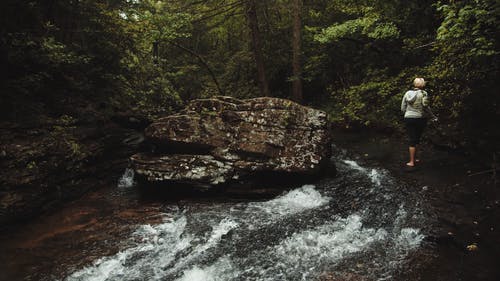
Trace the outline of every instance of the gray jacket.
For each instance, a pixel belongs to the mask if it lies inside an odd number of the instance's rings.
[[[429,116],[435,118],[434,114],[431,111],[429,105],[429,100],[427,92],[423,90],[417,89],[413,89],[415,90],[410,90],[405,93],[402,100],[401,105],[401,111],[404,112],[404,118],[424,118]]]

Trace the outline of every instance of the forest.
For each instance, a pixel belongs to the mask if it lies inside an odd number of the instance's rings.
[[[0,5],[0,280],[271,280],[365,281],[370,280],[469,280],[500,281],[500,191],[498,184],[500,149],[500,93],[496,84],[499,80],[500,0],[1,0]],[[401,100],[418,77],[425,78],[429,104],[438,119],[419,118],[426,126],[422,141],[407,143]]]
[[[402,94],[410,87],[414,77],[425,77],[435,113],[439,114],[440,128],[436,134],[444,135],[448,144],[455,147],[469,147],[487,151],[498,144],[499,96],[495,83],[499,76],[498,41],[500,4],[494,0],[457,1],[337,0],[302,1],[298,0],[207,0],[169,1],[110,0],[106,1],[84,0],[16,1],[2,1],[0,57],[3,73],[1,77],[1,118],[8,122],[19,123],[46,122],[59,119],[77,121],[104,120],[119,112],[152,118],[174,112],[191,99],[221,95],[247,98],[261,96],[288,98],[326,111],[336,126],[348,128],[372,128],[398,130],[402,129],[399,105]]]

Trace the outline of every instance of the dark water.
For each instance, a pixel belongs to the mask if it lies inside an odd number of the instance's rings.
[[[344,151],[336,148],[333,158],[338,171],[338,176],[284,191],[280,196],[267,200],[239,201],[228,198],[213,200],[180,200],[169,202],[152,198],[146,199],[130,184],[131,174],[126,175],[118,187],[105,188],[71,204],[56,214],[44,217],[14,232],[1,235],[1,269],[4,280],[252,280],[318,280],[335,271],[337,275],[354,276],[368,280],[392,280],[405,265],[409,257],[423,246],[426,228],[429,223],[420,198],[405,184],[394,179],[387,170],[358,163]]]

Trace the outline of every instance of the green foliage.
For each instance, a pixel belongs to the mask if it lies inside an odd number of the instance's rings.
[[[440,110],[457,129],[455,133],[467,136],[463,141],[467,143],[479,142],[500,137],[496,125],[499,120],[498,109],[500,102],[496,82],[499,76],[499,47],[498,49],[500,4],[493,0],[478,0],[474,1],[455,1],[451,3],[438,2],[436,6],[438,12],[442,15],[443,19],[437,31],[434,49],[436,54],[428,69],[429,73],[438,85]]]
[[[124,12],[122,16],[144,26],[143,28],[145,32],[146,38],[150,41],[166,41],[181,38],[189,38],[191,35],[191,22],[194,17],[192,14],[184,12],[173,11],[172,3],[167,3],[167,1],[148,0],[150,1],[140,1],[138,8],[130,11],[130,15]]]
[[[72,133],[76,128],[76,124],[77,120],[73,117],[68,115],[64,115],[54,120],[56,124],[52,126],[52,129],[49,135],[49,139],[51,139],[51,145],[54,146],[54,150],[59,151],[67,151],[66,156],[68,159],[77,160],[81,160],[87,157],[90,153],[85,147],[81,145],[77,137]]]
[[[362,16],[354,19],[335,24],[321,30],[322,31],[313,38],[320,43],[335,42],[344,39],[355,38],[361,36],[373,39],[385,39],[398,38],[400,31],[394,23],[383,20],[380,14],[375,13],[372,8],[365,8]]]
[[[38,167],[35,161],[30,161],[26,166],[27,169],[29,170],[33,170],[38,168]]]
[[[35,119],[41,114],[57,117],[64,114],[86,115],[90,107],[105,114],[113,114],[113,108],[123,111],[132,110],[152,115],[170,112],[180,104],[179,96],[170,80],[179,72],[167,72],[155,64],[151,55],[152,45],[154,41],[189,37],[190,16],[185,13],[168,13],[166,2],[156,1],[90,1],[55,1],[50,5],[44,2],[10,1],[3,6],[2,52],[9,55],[0,57],[3,65],[9,69],[9,73],[1,77],[1,97],[2,117],[14,120]]]
[[[399,111],[402,94],[406,91],[405,82],[410,78],[404,71],[396,77],[391,77],[381,72],[371,75],[371,80],[348,88],[338,89],[332,90],[328,105],[326,107],[330,116],[330,120],[339,124],[362,126],[368,126],[385,127],[390,126],[399,127],[400,112]]]
[[[170,113],[191,99],[219,94],[219,86],[225,94],[242,98],[259,96],[252,41],[248,23],[246,2],[235,0],[179,1],[86,0],[82,1],[20,1],[8,0],[0,5],[1,16],[0,64],[8,70],[0,78],[0,103],[2,118],[17,120],[28,118],[39,120],[44,116],[59,119],[66,115],[79,120],[106,117],[120,111],[142,114],[152,118]],[[494,139],[494,135],[476,132],[497,131],[493,121],[498,119],[499,96],[495,91],[499,68],[498,53],[499,2],[494,0],[454,1],[420,0],[331,0],[303,1],[302,22],[302,54],[303,72],[301,77],[292,77],[291,64],[292,55],[291,46],[292,23],[291,2],[283,0],[257,1],[256,9],[266,75],[272,96],[290,98],[291,80],[302,78],[305,103],[322,108],[329,112],[330,119],[341,125],[400,127],[399,101],[416,75],[426,78],[436,111],[448,128],[456,128],[456,135]],[[69,142],[72,150],[78,151],[79,147]]]

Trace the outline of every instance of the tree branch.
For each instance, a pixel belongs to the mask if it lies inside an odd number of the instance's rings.
[[[217,89],[220,94],[220,95],[224,95],[224,93],[220,86],[220,85],[214,73],[206,61],[202,56],[187,48],[174,42],[170,41],[168,41],[168,43],[185,51],[196,57],[207,69],[214,82],[216,85]]]

